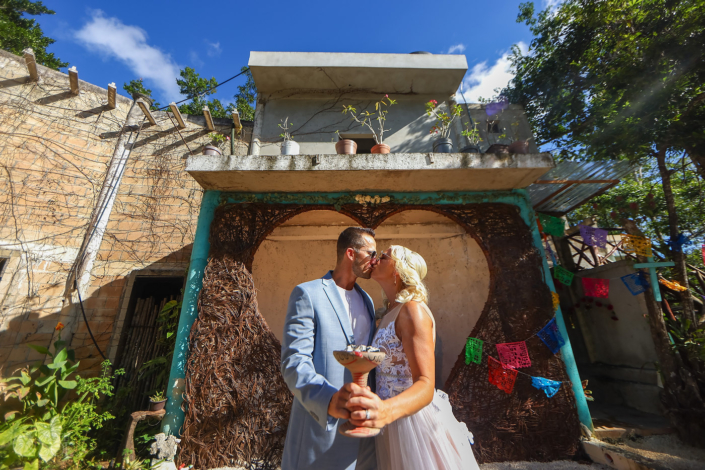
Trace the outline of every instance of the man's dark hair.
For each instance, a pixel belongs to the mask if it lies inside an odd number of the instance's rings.
[[[344,255],[348,248],[358,249],[365,245],[365,241],[362,235],[368,235],[374,238],[376,233],[371,228],[355,227],[348,227],[340,234],[337,243],[337,259],[340,260]]]

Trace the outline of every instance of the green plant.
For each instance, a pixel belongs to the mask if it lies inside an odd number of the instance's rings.
[[[391,129],[384,129],[384,125],[388,111],[383,107],[387,106],[391,106],[398,103],[396,101],[391,99],[387,94],[381,100],[375,103],[375,107],[376,113],[371,113],[366,110],[358,114],[357,109],[350,105],[343,107],[343,114],[350,114],[353,120],[359,123],[360,125],[368,127],[371,131],[374,139],[377,144],[382,144],[384,140],[384,132]],[[377,121],[378,131],[372,125],[373,121]]]
[[[158,391],[150,397],[150,400],[153,402],[158,402],[162,401],[166,399],[163,391]]]
[[[480,142],[482,142],[479,131],[477,128],[477,123],[475,122],[472,129],[468,129],[467,123],[465,130],[463,130],[461,134],[467,138],[471,144],[475,145],[479,145]]]
[[[697,358],[701,361],[705,361],[705,328],[701,328],[693,330],[691,328],[691,321],[680,315],[675,321],[668,318],[665,319],[673,341],[672,348],[676,351],[684,352],[690,358]]]
[[[226,136],[223,135],[218,133],[213,132],[208,134],[208,135],[212,142],[218,144],[223,142],[226,140]]]
[[[284,131],[279,136],[283,138],[285,142],[289,141],[293,141],[293,135],[290,133],[293,128],[293,123],[289,123],[288,121],[288,117],[287,117],[277,126],[280,128]]]
[[[21,368],[19,374],[1,381],[6,384],[4,392],[5,404],[12,410],[5,413],[3,421],[0,425],[0,470],[23,465],[25,470],[38,469],[41,461],[43,468],[54,468],[60,465],[59,461],[72,460],[77,467],[95,447],[95,441],[87,434],[93,429],[100,428],[103,422],[114,417],[108,412],[98,413],[96,401],[102,396],[111,396],[112,390],[109,360],[103,363],[103,373],[100,377],[84,379],[79,376],[72,377],[79,365],[75,360],[75,352],[66,348],[66,343],[60,339],[60,331],[63,325],[58,324],[59,338],[54,344],[54,353],[42,346],[29,345],[35,350],[47,356],[52,360],[45,365],[40,361],[28,368]],[[60,405],[69,390],[74,390],[78,398]]]
[[[458,105],[450,106],[450,112],[448,113],[439,110],[438,102],[435,100],[431,100],[426,103],[426,115],[435,117],[438,123],[432,127],[430,131],[431,134],[438,134],[442,138],[446,139],[449,138],[450,132],[450,126],[455,118],[461,115],[461,107]]]

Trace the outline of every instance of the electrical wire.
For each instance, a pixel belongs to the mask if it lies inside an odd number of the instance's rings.
[[[208,88],[202,92],[197,95],[198,97],[202,96],[206,94],[210,91],[244,74],[250,70],[248,66],[247,68],[240,73],[211,87]],[[184,99],[173,104],[177,105],[193,99],[195,97],[188,97]],[[163,111],[171,105],[166,105],[156,110],[159,111]]]
[[[108,360],[105,356],[98,345],[96,340],[91,331],[86,315],[78,286],[77,280],[74,277],[74,284],[77,292],[80,305],[84,320],[89,334],[95,346],[103,360]]]

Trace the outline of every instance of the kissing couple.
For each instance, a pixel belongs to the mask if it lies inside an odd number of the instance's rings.
[[[428,293],[423,281],[427,272],[426,263],[420,255],[405,247],[393,245],[378,256],[374,230],[352,226],[341,233],[337,242],[336,267],[322,278],[298,285],[290,296],[284,328],[280,371],[294,396],[283,454],[281,470],[330,470],[375,469],[386,470],[479,469],[472,451],[472,436],[465,424],[456,421],[446,394],[435,389],[435,320],[428,306]],[[352,383],[352,374],[334,358],[333,351],[344,350],[351,345],[370,345],[385,353],[385,359],[371,374],[367,388]],[[372,279],[379,283],[384,295],[386,312],[376,328],[373,301],[356,283],[357,278]],[[351,438],[339,433],[337,427],[348,419],[353,425],[383,429],[375,438]]]

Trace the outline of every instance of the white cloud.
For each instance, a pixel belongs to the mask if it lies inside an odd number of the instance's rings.
[[[211,43],[207,42],[208,47],[207,54],[210,57],[216,57],[220,55],[222,51],[221,47],[219,42],[213,43]]]
[[[452,54],[457,52],[460,53],[464,52],[466,50],[466,46],[464,44],[460,43],[461,44],[454,45],[449,48],[447,54]]]
[[[189,53],[190,66],[197,68],[202,66],[205,64],[204,63],[200,58],[199,54],[194,51],[195,50],[190,50]]]
[[[496,93],[494,90],[504,88],[514,76],[509,58],[510,51],[506,51],[492,65],[488,65],[487,61],[476,64],[470,71],[468,75],[464,78],[462,87],[465,99],[469,102],[478,102],[480,97],[485,98],[492,98]],[[519,41],[518,45],[523,54],[527,54],[528,46],[524,43]]]
[[[153,86],[160,90],[167,100],[176,100],[179,96],[179,89],[175,80],[179,73],[180,68],[173,60],[170,55],[147,43],[147,35],[145,31],[138,27],[123,24],[118,18],[113,17],[107,18],[101,10],[92,10],[91,19],[79,30],[75,32],[75,38],[86,47],[92,50],[117,59],[124,63],[134,72],[136,77],[144,78],[148,87]]]

